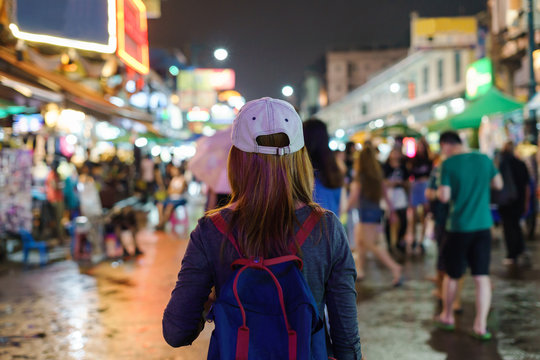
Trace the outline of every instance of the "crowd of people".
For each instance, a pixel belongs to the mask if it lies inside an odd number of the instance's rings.
[[[386,159],[370,140],[359,146],[347,144],[345,152],[334,152],[329,147],[329,136],[325,124],[316,118],[301,122],[289,104],[271,98],[263,98],[246,104],[233,123],[232,136],[233,145],[229,153],[228,174],[232,190],[230,201],[207,214],[192,233],[175,288],[163,317],[164,338],[173,346],[189,345],[197,337],[206,316],[216,322],[216,330],[210,342],[210,359],[236,350],[228,347],[237,341],[236,358],[252,347],[276,354],[287,346],[270,348],[251,340],[246,320],[258,316],[257,306],[270,306],[270,298],[257,298],[255,280],[240,280],[240,274],[252,268],[267,270],[277,285],[286,274],[272,265],[298,261],[313,295],[317,315],[325,313],[327,335],[330,339],[328,353],[342,358],[361,359],[357,325],[354,282],[362,282],[366,274],[366,254],[372,253],[392,274],[391,286],[400,287],[405,281],[401,262],[410,257],[424,256],[430,236],[437,245],[437,262],[434,295],[440,300],[441,309],[434,319],[435,326],[446,331],[455,331],[455,314],[461,311],[461,287],[468,267],[474,280],[476,292],[476,311],[471,335],[482,342],[492,338],[487,319],[491,303],[490,267],[493,219],[502,222],[507,248],[506,264],[518,265],[527,253],[520,222],[535,205],[531,190],[534,182],[525,163],[516,156],[512,143],[507,143],[494,161],[484,154],[469,150],[458,133],[450,131],[441,133],[439,143],[440,153],[435,155],[424,138],[416,139],[414,155],[406,156],[403,152],[403,138],[396,137]],[[239,304],[243,317],[236,316],[227,301]],[[284,295],[278,285],[282,309],[286,313]],[[214,309],[207,313],[207,301],[214,302]],[[251,307],[244,310],[242,303],[248,299]],[[319,351],[311,341],[312,354]],[[294,332],[285,319],[289,335]],[[312,329],[312,338],[317,336],[317,329]],[[295,254],[302,251],[301,261]]]
[[[392,274],[392,285],[399,286],[403,283],[402,267],[398,264],[404,257],[424,254],[427,237],[431,237],[438,246],[437,268],[434,295],[442,302],[442,312],[435,320],[435,325],[451,332],[455,327],[454,314],[461,312],[461,289],[466,268],[470,267],[476,288],[477,311],[472,334],[480,340],[489,340],[492,335],[486,327],[487,318],[491,302],[491,289],[489,274],[492,237],[491,231],[494,221],[502,226],[507,253],[505,264],[531,266],[520,221],[535,214],[532,210],[535,206],[533,173],[523,160],[519,160],[512,142],[506,143],[493,161],[484,154],[468,150],[457,133],[447,132],[440,135],[440,154],[434,155],[424,137],[416,140],[416,154],[409,158],[402,153],[402,142],[398,136],[386,159],[382,162],[378,149],[368,140],[357,152],[353,146],[347,146],[346,158],[341,160],[339,154],[332,154],[323,143],[329,139],[323,122],[313,118],[304,123],[306,146],[315,169],[315,186],[314,197],[324,208],[332,210],[338,215],[348,214],[347,222],[353,222],[349,236],[355,257],[357,281],[364,279],[366,254],[371,252]],[[386,247],[379,240],[381,231],[386,236]],[[345,201],[340,203],[340,192],[347,194]],[[431,232],[427,233],[428,223],[432,223]],[[320,129],[317,135],[314,128]]]
[[[438,245],[434,295],[442,302],[441,312],[435,319],[435,326],[451,332],[455,327],[455,314],[461,312],[461,289],[466,268],[470,267],[476,288],[477,311],[472,334],[480,340],[489,340],[492,336],[486,325],[491,299],[489,272],[492,236],[491,231],[494,222],[502,226],[507,252],[505,265],[529,264],[521,222],[526,217],[535,216],[534,171],[517,156],[513,143],[506,143],[493,161],[485,155],[468,150],[456,132],[446,132],[440,135],[440,154],[434,154],[424,138],[416,139],[415,154],[409,157],[403,153],[403,138],[392,138],[390,151],[383,155],[371,140],[360,145],[348,143],[344,152],[330,150],[326,125],[318,119],[310,119],[302,123],[305,151],[312,167],[291,168],[300,166],[302,161],[298,158],[296,164],[273,163],[273,155],[268,155],[269,174],[254,172],[260,164],[241,152],[231,150],[229,167],[232,194],[215,194],[208,188],[207,211],[211,214],[241,203],[243,208],[229,220],[246,227],[245,231],[263,238],[264,219],[277,211],[283,203],[291,204],[288,195],[277,190],[288,187],[272,177],[287,168],[285,178],[299,182],[292,187],[299,197],[308,182],[298,171],[312,171],[313,182],[312,203],[308,196],[301,203],[310,204],[311,211],[329,210],[336,215],[352,256],[357,283],[366,277],[366,255],[370,253],[391,273],[391,285],[399,288],[405,281],[402,264],[405,259],[424,256],[429,237]],[[159,217],[155,230],[163,230],[177,207],[186,205],[186,193],[190,177],[186,162],[177,167],[172,163],[165,164],[149,155],[132,164],[125,164],[115,157],[98,163],[86,161],[78,169],[66,160],[54,159],[44,184],[49,213],[54,215],[52,230],[62,242],[69,227],[63,226],[82,215],[94,226],[88,237],[95,255],[109,255],[109,245],[104,239],[117,242],[123,251],[118,256],[130,256],[142,254],[134,239],[140,226],[132,206],[117,206],[120,201],[136,195],[140,203],[154,202]],[[275,209],[258,208],[265,202],[257,196],[257,189],[264,191],[261,196],[283,197]],[[264,250],[267,256],[278,250],[261,241],[258,246],[270,246],[252,249],[246,239],[245,250],[257,253]],[[275,136],[267,139],[269,144],[260,147],[284,148],[281,139]],[[230,173],[233,161],[238,161],[237,175]],[[243,166],[248,166],[253,175],[247,178]],[[291,225],[286,218],[278,231]],[[263,222],[255,224],[247,218],[256,218]],[[327,219],[333,225],[335,220]]]
[[[89,155],[87,160],[78,167],[67,158],[55,157],[51,162],[49,171],[43,183],[45,199],[36,205],[36,218],[34,224],[34,232],[37,238],[48,240],[57,239],[60,244],[67,244],[69,234],[72,251],[74,259],[91,259],[95,262],[106,258],[127,257],[143,254],[135,242],[136,233],[147,223],[146,216],[138,216],[138,209],[145,204],[152,203],[156,206],[159,218],[156,228],[163,229],[176,208],[186,204],[185,196],[187,185],[185,174],[185,162],[176,167],[172,162],[164,163],[158,158],[144,157],[137,162],[123,162],[117,156],[91,161]],[[78,236],[83,226],[77,226],[85,223],[84,239]],[[122,251],[118,252],[108,242],[115,242]],[[79,252],[73,253],[74,249]]]

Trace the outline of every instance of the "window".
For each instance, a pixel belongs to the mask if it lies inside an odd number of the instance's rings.
[[[457,83],[461,82],[461,71],[462,73],[461,66],[461,53],[458,51],[456,51],[454,55],[454,60],[455,76],[454,81],[455,79],[455,83]]]
[[[423,93],[428,93],[429,89],[429,69],[427,66],[423,68]]]
[[[438,89],[441,90],[443,89],[444,82],[443,75],[443,59],[439,59],[437,63],[437,76],[438,82],[437,80],[438,85]]]
[[[348,62],[348,72],[349,76],[355,73],[357,68],[357,66],[354,62],[350,62],[349,64]]]
[[[363,115],[367,115],[368,111],[368,106],[367,102],[362,102],[361,107],[361,114]]]

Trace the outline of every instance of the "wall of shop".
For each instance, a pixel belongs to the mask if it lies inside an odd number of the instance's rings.
[[[467,66],[475,60],[474,51],[470,49],[440,50],[432,50],[420,51],[412,54],[371,79],[367,83],[353,91],[341,100],[321,110],[317,115],[327,123],[331,132],[341,128],[351,131],[376,119],[382,119],[386,125],[392,125],[392,122],[399,122],[400,116],[394,116],[398,113],[408,117],[412,109],[462,96],[465,90],[465,78]]]

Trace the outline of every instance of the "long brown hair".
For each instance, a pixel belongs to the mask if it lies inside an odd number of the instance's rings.
[[[287,254],[289,245],[294,238],[294,226],[299,224],[295,214],[296,205],[301,202],[320,214],[325,211],[312,201],[313,177],[313,170],[305,147],[294,153],[281,156],[244,152],[233,146],[230,151],[228,162],[228,175],[232,191],[230,203],[226,206],[232,210],[231,228],[235,233],[240,248],[244,256],[261,256],[265,258]],[[262,146],[270,146],[283,147],[290,143],[287,135],[281,133],[269,135],[258,136],[257,143]]]
[[[355,164],[356,176],[355,180],[361,182],[361,189],[362,197],[374,202],[380,201],[382,194],[383,175],[381,166],[377,160],[375,151],[371,144],[365,144],[356,160]]]

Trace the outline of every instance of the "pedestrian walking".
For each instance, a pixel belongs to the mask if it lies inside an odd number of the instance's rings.
[[[356,175],[350,187],[350,192],[347,206],[348,210],[357,207],[359,212],[359,223],[355,225],[354,235],[355,237],[355,249],[357,253],[356,264],[357,268],[358,280],[364,279],[364,265],[366,253],[371,251],[392,273],[393,278],[392,283],[396,287],[402,284],[402,268],[392,258],[386,249],[378,245],[379,231],[382,219],[384,213],[380,206],[380,202],[384,198],[388,205],[390,222],[396,221],[395,213],[392,203],[385,194],[382,170],[375,156],[375,151],[370,144],[365,144],[356,161]]]
[[[285,101],[268,98],[263,98],[246,103],[233,122],[232,141],[228,164],[228,174],[233,194],[228,205],[211,212],[199,220],[198,225],[191,235],[174,290],[163,316],[163,333],[167,342],[174,347],[190,345],[204,327],[204,305],[214,285],[217,296],[216,305],[225,306],[220,299],[230,294],[233,270],[231,264],[238,261],[260,267],[266,264],[268,259],[298,253],[303,263],[302,273],[314,300],[314,308],[321,314],[327,304],[330,327],[328,353],[340,359],[361,359],[361,351],[357,319],[355,283],[356,273],[344,230],[338,219],[332,212],[324,210],[312,200],[313,172],[304,143],[301,120],[292,106]],[[238,348],[245,344],[248,336],[250,351],[253,341],[265,336],[265,351],[258,354],[257,359],[288,358],[274,354],[288,350],[268,339],[275,339],[275,331],[268,325],[261,333],[239,329]],[[235,339],[225,343],[220,342],[215,331],[210,343],[209,359],[221,358],[215,352],[225,351],[223,346],[235,348],[237,343]],[[217,330],[227,326],[227,322],[212,310]],[[244,328],[261,326],[251,323],[249,312],[243,323]],[[237,306],[230,315],[241,318]],[[236,336],[237,328],[223,335]],[[275,301],[276,292],[264,301]],[[227,226],[226,236],[221,232],[222,226]],[[311,346],[324,346],[324,340]],[[255,298],[258,294],[256,287],[251,295]],[[307,223],[315,227],[310,232]],[[320,334],[318,329],[313,329],[313,333]],[[239,297],[238,304],[246,300]],[[285,331],[283,324],[278,328]],[[258,303],[250,306],[258,308]],[[295,312],[294,317],[302,315]]]
[[[509,265],[517,264],[519,256],[524,255],[525,249],[525,244],[523,232],[520,223],[521,217],[528,213],[530,194],[530,190],[529,186],[530,180],[529,174],[525,163],[516,157],[514,153],[514,147],[512,142],[507,142],[504,146],[500,154],[500,160],[499,169],[504,181],[504,186],[501,192],[502,198],[498,208],[502,222],[507,252],[505,263]]]
[[[155,229],[163,230],[166,224],[170,219],[173,212],[177,207],[186,205],[187,201],[184,196],[184,194],[187,190],[187,185],[183,169],[173,166],[171,169],[171,179],[168,186],[167,195],[165,200],[156,204],[159,216],[159,222]]]
[[[412,251],[412,242],[408,244],[405,238],[407,230],[407,209],[408,207],[409,173],[403,161],[403,155],[400,148],[395,147],[390,153],[388,158],[383,166],[384,180],[386,192],[389,199],[390,208],[386,217],[385,228],[386,237],[389,250],[397,249],[403,253]],[[389,216],[394,212],[393,219]]]
[[[455,321],[452,307],[458,287],[458,279],[462,277],[468,265],[475,282],[476,294],[476,316],[474,321],[472,336],[482,340],[489,340],[492,336],[487,327],[487,319],[491,303],[491,285],[489,275],[491,244],[491,234],[490,229],[493,224],[490,208],[490,187],[497,189],[502,189],[502,180],[493,163],[486,155],[474,152],[468,152],[464,149],[461,139],[457,133],[449,131],[440,135],[441,152],[447,159],[443,162],[441,170],[441,184],[438,190],[438,198],[443,202],[449,202],[450,207],[449,218],[447,224],[448,238],[443,250],[443,259],[446,271],[444,283],[443,309],[434,322],[437,326],[446,330],[455,330]]]
[[[47,200],[54,214],[54,219],[56,235],[60,242],[64,243],[65,232],[63,223],[64,213],[64,194],[63,192],[64,184],[61,180],[58,170],[60,163],[59,159],[54,159],[51,164],[51,168],[45,180],[45,191]]]
[[[412,248],[415,253],[424,253],[424,248],[423,243],[426,231],[426,215],[429,210],[429,203],[426,198],[425,193],[433,166],[431,153],[428,142],[422,137],[417,142],[417,148],[415,156],[408,161],[408,169],[412,180],[410,192],[411,224],[411,232],[413,239]],[[421,224],[421,230],[419,236],[417,233],[417,224]]]
[[[431,213],[433,217],[434,225],[434,238],[437,245],[437,250],[436,273],[435,282],[436,288],[433,295],[442,303],[443,295],[443,283],[446,272],[443,256],[443,250],[448,238],[448,233],[446,230],[446,224],[448,219],[449,207],[448,203],[444,203],[439,200],[437,196],[437,190],[440,183],[441,158],[434,160],[434,167],[430,176],[428,186],[425,192],[426,199],[430,202],[429,207]],[[453,306],[454,313],[462,313],[461,296],[461,292],[464,280],[463,276],[458,282],[458,286]]]
[[[314,177],[315,181],[313,198],[315,202],[324,208],[333,212],[339,217],[340,213],[340,203],[341,201],[345,174],[340,168],[334,153],[330,149],[328,145],[329,141],[329,137],[325,123],[318,119],[313,118],[304,122],[303,126],[305,145],[314,170]]]

